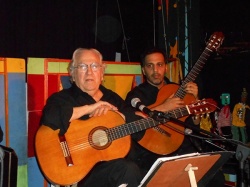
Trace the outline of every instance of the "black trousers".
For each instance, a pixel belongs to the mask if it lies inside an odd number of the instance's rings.
[[[133,162],[126,159],[117,159],[109,161],[100,163],[95,166],[91,171],[83,180],[78,183],[78,187],[117,187],[121,185],[122,184],[127,184],[127,187],[138,187],[139,184],[143,177],[138,166]]]

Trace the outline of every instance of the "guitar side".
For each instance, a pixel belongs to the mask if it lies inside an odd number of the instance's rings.
[[[91,146],[90,140],[94,129],[96,130],[104,128],[111,128],[124,123],[123,118],[117,113],[109,111],[105,116],[95,117],[86,120],[76,120],[72,121],[68,130],[65,136],[73,164],[72,166],[68,166],[63,153],[58,135],[60,130],[53,130],[43,124],[38,130],[35,139],[35,145],[36,155],[40,167],[47,180],[54,184],[58,184],[64,186],[73,184],[78,182],[85,177],[94,166],[97,163],[101,161],[106,161],[126,156],[130,148],[131,141],[130,136],[126,136],[113,141],[107,146],[102,149],[97,149]]]

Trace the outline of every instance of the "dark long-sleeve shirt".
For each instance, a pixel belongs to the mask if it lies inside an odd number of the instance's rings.
[[[158,94],[160,90],[146,81],[136,87],[127,94],[125,101],[128,105],[131,105],[131,100],[134,98],[139,98],[140,100],[144,105],[149,106],[156,103]],[[131,152],[129,156],[134,160],[136,160],[136,162],[138,162],[140,167],[143,168],[149,169],[153,163],[159,156],[160,155],[156,155],[153,153],[141,148],[135,144],[134,150],[132,151]],[[189,140],[185,137],[183,142],[179,149],[177,151],[172,154],[173,155],[183,154],[193,152],[195,151]],[[165,77],[164,80],[166,84],[176,84],[171,82],[170,82],[168,78]],[[186,122],[191,123],[192,119],[191,118],[187,118]]]
[[[127,94],[125,101],[128,105],[131,105],[131,100],[134,98],[139,98],[144,105],[148,106],[154,104],[156,102],[157,96],[159,92],[159,89],[156,87],[152,85],[146,81],[136,87]],[[168,78],[165,77],[164,82],[165,80],[166,84],[170,84],[171,83]]]
[[[72,115],[73,111],[73,107],[77,107],[85,105],[89,105],[97,102],[89,95],[81,90],[73,83],[72,87],[68,88],[53,94],[49,97],[43,110],[42,117],[40,123],[48,126],[55,130],[60,128],[60,133],[61,135],[65,133],[69,127],[70,123],[69,121]],[[102,101],[106,101],[113,105],[117,107],[119,111],[125,116],[126,122],[136,121],[135,120],[141,119],[133,113],[136,111],[131,107],[126,105],[123,99],[119,95],[112,91],[106,88],[101,85],[100,90],[102,91],[103,95],[101,99]],[[89,115],[84,115],[79,119],[84,120],[89,119]]]

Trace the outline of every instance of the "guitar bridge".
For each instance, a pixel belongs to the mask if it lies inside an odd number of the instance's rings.
[[[63,135],[64,136],[59,136],[60,144],[63,154],[65,158],[66,164],[68,166],[72,166],[74,165],[71,157],[69,149],[65,136]]]

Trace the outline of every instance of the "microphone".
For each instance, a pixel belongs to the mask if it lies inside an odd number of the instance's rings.
[[[154,110],[153,111],[148,108],[143,104],[142,103],[139,98],[134,98],[131,100],[131,104],[134,108],[138,109],[149,116],[151,118],[152,118],[158,122],[162,123],[166,123],[167,120],[165,114],[162,112]]]
[[[150,116],[154,115],[153,114],[153,111],[152,111],[149,109],[143,104],[142,103],[139,98],[134,98],[131,100],[131,104],[134,108],[138,109],[144,113]]]
[[[186,135],[191,135],[193,132],[191,129],[187,128],[185,128],[184,133]]]

